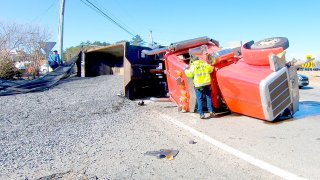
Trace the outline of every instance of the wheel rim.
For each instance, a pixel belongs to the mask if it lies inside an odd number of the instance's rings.
[[[266,46],[273,45],[279,42],[279,39],[277,38],[274,38],[270,39],[266,39],[260,42],[259,41],[259,46]]]

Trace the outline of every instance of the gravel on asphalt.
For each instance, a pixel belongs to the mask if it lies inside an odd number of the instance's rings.
[[[122,90],[122,76],[101,76],[94,78],[86,78],[82,79],[76,77],[64,80],[57,86],[47,91],[25,94],[0,97],[0,169],[2,178],[25,178],[23,177],[35,178],[45,174],[44,169],[54,172],[67,171],[82,163],[83,159],[100,151],[98,143],[102,143],[121,130],[122,124],[130,121],[134,104],[122,97],[117,96]],[[114,131],[107,131],[111,129]],[[94,151],[91,150],[95,147]]]

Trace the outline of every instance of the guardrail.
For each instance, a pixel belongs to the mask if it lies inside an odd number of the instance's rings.
[[[299,71],[320,71],[320,68],[299,68]]]

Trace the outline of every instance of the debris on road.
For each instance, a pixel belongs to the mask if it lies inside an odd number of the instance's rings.
[[[139,101],[138,104],[140,106],[144,106],[144,101],[142,100],[143,101]]]
[[[159,159],[166,158],[168,160],[173,160],[179,152],[179,150],[162,149],[159,150],[161,151],[147,151],[144,155],[156,156]]]

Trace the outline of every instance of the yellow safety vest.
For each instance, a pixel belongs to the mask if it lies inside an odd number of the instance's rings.
[[[213,67],[210,65],[206,63],[201,60],[197,60],[192,62],[191,61],[190,68],[185,70],[185,73],[188,78],[193,78],[194,85],[196,88],[206,86],[211,84],[211,77],[210,75],[213,71]]]

